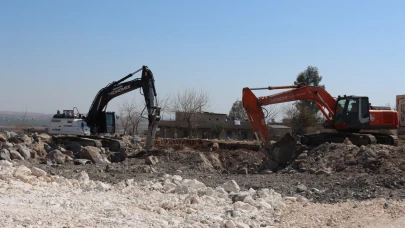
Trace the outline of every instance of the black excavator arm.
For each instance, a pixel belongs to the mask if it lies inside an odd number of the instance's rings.
[[[142,68],[128,75],[117,81],[112,82],[98,92],[93,102],[85,119],[86,123],[90,128],[93,135],[104,133],[115,134],[115,114],[112,112],[106,112],[105,109],[109,101],[116,97],[139,88],[142,88],[143,95],[145,100],[146,106],[148,113],[149,125],[153,121],[160,121],[160,109],[157,105],[157,95],[155,87],[153,73],[147,66],[142,66]],[[142,76],[133,80],[124,82],[127,79],[139,72],[142,71]]]

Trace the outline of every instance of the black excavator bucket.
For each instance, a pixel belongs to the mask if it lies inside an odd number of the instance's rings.
[[[270,147],[265,149],[268,156],[268,160],[263,165],[262,169],[269,169],[275,172],[282,168],[286,167],[293,159],[296,155],[297,147],[297,139],[295,139],[292,135],[287,133],[287,134],[283,136],[280,140],[275,143],[271,144]]]

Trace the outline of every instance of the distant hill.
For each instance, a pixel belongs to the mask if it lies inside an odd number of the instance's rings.
[[[49,123],[54,114],[50,114],[31,112],[27,112],[25,116],[24,120],[22,120],[24,113],[25,112],[7,111],[0,111],[0,127],[7,127],[19,125],[24,121],[24,125],[32,127],[37,126],[46,127]],[[146,119],[141,119],[141,120],[140,124],[139,122],[138,131],[141,135],[145,129],[146,131],[148,127],[148,120]],[[117,125],[117,131],[121,131],[121,123],[118,119],[116,123]],[[165,120],[169,120],[168,116],[167,118],[162,118]]]
[[[23,121],[25,125],[32,126],[42,126],[47,125],[54,114],[49,114],[30,112],[24,113],[26,112],[6,111],[0,111],[0,126],[11,126],[19,124]]]
[[[48,114],[32,112],[23,113],[25,112],[8,111],[0,111],[0,116],[17,116],[19,117],[25,114],[26,114],[26,116],[34,117],[43,116],[53,116],[53,114]]]

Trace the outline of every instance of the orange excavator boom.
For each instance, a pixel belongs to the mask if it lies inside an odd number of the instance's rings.
[[[243,88],[242,95],[242,102],[253,130],[254,134],[259,134],[260,139],[265,145],[269,142],[268,137],[269,135],[262,108],[262,106],[267,105],[302,100],[310,100],[316,102],[317,106],[323,114],[331,126],[335,125],[330,117],[334,115],[336,101],[326,90],[321,87],[304,85],[300,84],[301,85],[277,86],[272,86],[261,88]],[[284,89],[292,89],[272,95],[266,96],[262,96],[258,98],[253,94],[252,90],[262,90],[265,89],[269,90]]]

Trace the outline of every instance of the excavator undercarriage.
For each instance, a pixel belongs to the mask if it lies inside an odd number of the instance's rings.
[[[397,146],[398,144],[398,140],[397,136],[393,135],[389,135],[381,133],[375,132],[345,133],[347,132],[326,132],[324,133],[310,134],[299,136],[301,144],[309,146],[316,146],[325,143],[325,142],[342,143],[344,142],[346,138],[353,144],[359,146],[363,145],[376,144],[383,144]]]
[[[68,146],[73,142],[77,143],[83,146],[91,146],[100,148],[102,147],[107,148],[111,151],[118,152],[125,152],[125,143],[121,140],[117,138],[110,137],[84,136],[80,136],[60,135],[54,135],[53,138],[53,142],[57,144],[62,144]]]
[[[53,135],[52,138],[52,143],[60,145],[64,145],[66,149],[71,149],[71,147],[74,147],[74,144],[79,144],[83,147],[90,146],[100,148],[104,147],[109,149],[108,155],[111,162],[120,162],[124,160],[128,157],[125,144],[123,140],[117,138],[102,136],[86,136],[64,135]]]

